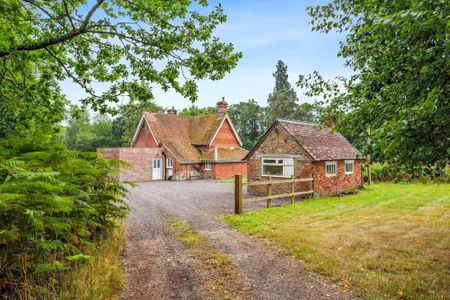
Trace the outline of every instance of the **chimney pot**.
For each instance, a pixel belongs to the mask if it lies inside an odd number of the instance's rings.
[[[216,103],[216,114],[218,119],[222,119],[227,114],[228,108],[228,104],[225,100],[225,97],[222,96],[220,101]]]
[[[167,110],[167,114],[172,115],[176,115],[177,113],[177,111],[174,107],[173,105],[172,108],[171,108]]]

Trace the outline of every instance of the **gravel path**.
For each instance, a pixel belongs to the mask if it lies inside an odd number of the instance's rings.
[[[254,299],[349,299],[350,295],[342,293],[336,286],[325,279],[304,269],[301,263],[266,245],[260,240],[228,228],[217,216],[233,213],[233,183],[219,183],[209,180],[199,180],[197,181],[171,182],[167,181],[144,183],[137,188],[132,189],[130,196],[131,213],[127,220],[128,224],[127,246],[125,253],[125,265],[128,287],[121,299],[203,299],[208,298],[201,292],[203,279],[197,266],[181,244],[172,238],[164,224],[165,217],[173,216],[188,221],[196,231],[207,238],[232,261],[241,279],[245,294]]]

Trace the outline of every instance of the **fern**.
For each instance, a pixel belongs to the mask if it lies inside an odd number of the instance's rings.
[[[57,147],[42,151],[23,153],[8,157],[0,157],[0,282],[15,282],[18,287],[26,278],[31,281],[54,277],[68,270],[75,264],[84,263],[89,257],[89,253],[96,244],[99,238],[112,224],[114,219],[124,217],[128,211],[128,206],[124,200],[127,190],[113,177],[108,175],[115,173],[119,162],[107,161],[97,158],[96,154],[68,151]],[[10,286],[0,285],[0,295],[5,287],[8,293],[14,293]],[[11,153],[6,151],[0,153]]]

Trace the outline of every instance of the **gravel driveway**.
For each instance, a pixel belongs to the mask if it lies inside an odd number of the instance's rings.
[[[280,251],[266,245],[260,240],[228,228],[217,216],[234,213],[233,183],[217,183],[211,180],[177,182],[165,181],[145,183],[131,190],[129,201],[132,210],[127,220],[128,232],[125,256],[125,265],[128,287],[121,299],[206,299],[205,295],[201,293],[202,285],[201,272],[196,271],[197,266],[192,261],[179,241],[173,239],[165,224],[165,218],[172,216],[188,221],[196,231],[208,239],[233,262],[241,279],[244,293],[251,299],[347,299],[351,296],[341,292],[336,286],[325,279],[306,270],[298,260],[294,260]]]

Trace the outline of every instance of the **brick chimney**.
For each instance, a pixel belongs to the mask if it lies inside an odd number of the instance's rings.
[[[325,126],[329,127],[331,129],[335,129],[336,125],[334,117],[330,116],[328,116],[324,118],[324,122]]]
[[[167,114],[172,115],[176,115],[177,113],[177,111],[174,107],[173,105],[172,108],[171,108],[167,110]]]
[[[228,108],[228,103],[226,102],[224,97],[223,96],[219,102],[217,102],[216,109],[216,114],[218,119],[222,119],[227,114]]]

